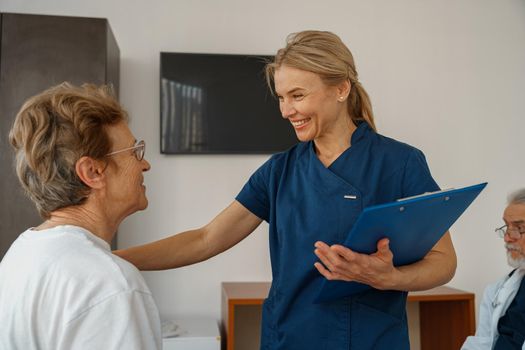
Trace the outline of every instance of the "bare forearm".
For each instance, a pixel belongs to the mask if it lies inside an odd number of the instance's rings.
[[[212,256],[207,246],[204,236],[204,229],[198,229],[183,232],[179,234],[154,242],[140,246],[132,247],[127,249],[114,251],[114,253],[134,264],[140,270],[164,270],[193,264],[207,259]]]
[[[457,262],[456,255],[448,232],[433,250],[422,260],[414,264],[398,267],[394,281],[394,285],[392,289],[410,291],[424,290],[445,284],[451,280],[455,273]]]
[[[263,221],[235,201],[224,210],[206,226],[195,230],[191,230],[148,244],[123,250],[119,250],[114,253],[129,261],[141,270],[161,270],[175,268],[192,264],[206,260],[232,247],[251,233]]]
[[[399,271],[402,277],[400,279],[395,289],[399,290],[412,291],[423,290],[430,289],[445,284],[451,280],[455,273],[456,266],[451,263],[448,258],[441,256],[435,256],[432,252],[432,256],[428,256],[423,260],[411,265],[403,266],[399,267]]]

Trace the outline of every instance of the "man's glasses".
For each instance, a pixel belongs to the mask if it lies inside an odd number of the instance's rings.
[[[516,239],[520,239],[525,232],[525,228],[523,227],[509,228],[507,224],[503,226],[495,229],[495,231],[502,239],[507,233],[511,238]]]
[[[123,152],[127,151],[132,150],[137,160],[141,161],[144,157],[145,153],[145,140],[141,140],[137,142],[134,146],[115,151],[106,154],[106,156],[110,156]]]

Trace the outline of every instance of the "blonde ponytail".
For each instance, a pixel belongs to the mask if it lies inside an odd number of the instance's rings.
[[[366,122],[374,131],[377,131],[374,120],[373,112],[371,102],[369,96],[366,91],[363,87],[360,82],[356,81],[352,84],[350,93],[348,97],[348,111],[355,125],[357,125],[362,122]]]

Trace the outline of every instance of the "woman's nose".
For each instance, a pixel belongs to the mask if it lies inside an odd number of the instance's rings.
[[[149,162],[144,158],[142,159],[143,167],[143,171],[149,171],[151,168],[151,166]]]
[[[285,102],[281,102],[281,113],[283,118],[288,118],[296,113],[296,111],[294,107],[289,103]]]

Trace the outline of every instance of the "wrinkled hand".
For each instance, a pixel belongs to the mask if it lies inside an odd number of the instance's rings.
[[[335,245],[329,246],[323,242],[316,242],[314,252],[323,264],[317,261],[314,265],[323,276],[329,280],[355,281],[369,285],[377,289],[394,289],[399,272],[393,265],[393,254],[389,247],[389,240],[385,238],[377,242],[377,251],[371,255],[357,253],[346,247],[339,245]]]

